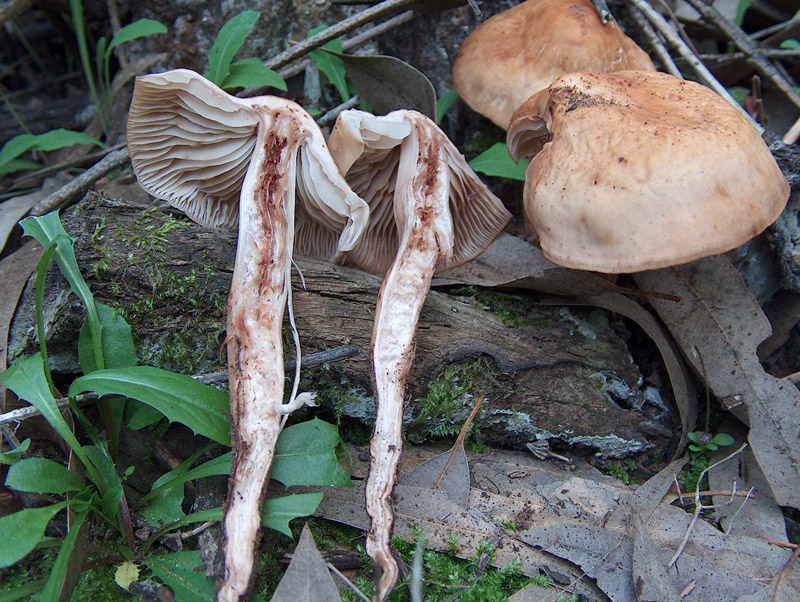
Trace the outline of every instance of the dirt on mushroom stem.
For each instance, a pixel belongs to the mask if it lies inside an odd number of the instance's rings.
[[[291,164],[284,156],[296,153],[302,138],[295,133],[275,134],[276,129],[292,130],[292,123],[282,123],[280,117],[260,117],[273,123],[261,123],[256,157],[249,169],[242,191],[241,199],[254,198],[254,203],[241,202],[238,247],[228,307],[228,351],[231,397],[233,462],[224,520],[225,554],[224,567],[217,594],[218,601],[236,601],[247,592],[254,575],[253,567],[260,529],[261,507],[277,440],[287,410],[283,404],[284,382],[282,340],[283,314],[287,301],[294,227],[293,208],[284,204],[284,198],[293,198],[294,170],[280,171],[280,166]]]
[[[370,448],[370,469],[366,487],[366,503],[371,522],[366,548],[371,558],[379,564],[382,571],[375,593],[375,601],[385,601],[398,577],[398,567],[390,548],[390,540],[394,520],[391,498],[403,445],[402,418],[406,381],[414,356],[414,340],[417,322],[433,276],[438,266],[447,262],[453,252],[453,229],[447,194],[447,181],[443,154],[437,142],[420,141],[412,135],[402,145],[420,145],[419,149],[403,149],[401,161],[416,160],[415,178],[403,184],[410,189],[405,197],[411,200],[412,206],[396,208],[403,216],[403,234],[398,253],[382,284],[377,305],[371,348],[376,408],[375,426]],[[403,190],[394,192],[402,198]]]

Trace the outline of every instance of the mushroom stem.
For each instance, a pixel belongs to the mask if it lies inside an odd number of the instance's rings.
[[[297,134],[291,132],[292,122],[277,114],[259,116],[260,124],[256,149],[243,184],[240,203],[238,245],[228,305],[228,359],[231,399],[233,461],[224,522],[225,546],[224,568],[217,595],[218,602],[236,602],[247,593],[252,577],[260,529],[263,499],[275,448],[284,417],[291,408],[283,403],[284,379],[282,340],[283,313],[287,302],[294,228],[294,169],[281,170],[281,165],[294,165],[285,159],[295,153],[299,142]]]
[[[377,303],[371,348],[376,406],[376,421],[370,448],[371,465],[366,486],[366,509],[372,520],[366,546],[367,552],[383,571],[376,588],[374,601],[382,602],[386,600],[398,576],[398,567],[389,546],[394,520],[391,498],[402,448],[402,418],[407,377],[414,358],[414,339],[418,318],[434,274],[453,254],[453,226],[449,208],[446,163],[441,147],[429,131],[416,136],[408,136],[401,144],[418,148],[403,148],[398,173],[415,174],[405,182],[399,182],[395,191],[395,217],[403,233],[397,255],[382,284]],[[402,166],[403,161],[413,161],[416,165]],[[415,124],[416,128],[426,128],[421,124]]]

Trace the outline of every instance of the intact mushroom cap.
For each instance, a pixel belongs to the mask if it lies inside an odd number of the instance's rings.
[[[559,78],[548,88],[534,95],[513,113],[508,133],[508,147],[514,159],[541,146],[527,170],[524,197],[526,219],[536,228],[545,257],[562,266],[611,273],[633,272],[676,265],[730,250],[757,235],[778,218],[789,196],[789,184],[759,134],[735,108],[705,86],[661,73],[630,71],[604,74],[574,73]]]
[[[512,112],[534,93],[545,88],[558,77],[566,73],[581,71],[592,72],[605,72],[623,70],[657,70],[648,55],[632,40],[625,35],[614,21],[603,24],[590,0],[529,0],[488,19],[471,33],[461,47],[453,67],[453,81],[458,93],[470,107],[506,130]]]
[[[394,197],[410,189],[405,184],[419,174],[408,171],[417,164],[417,160],[400,162],[402,150],[413,146],[403,145],[404,140],[413,136],[432,136],[436,146],[443,149],[446,160],[446,180],[453,226],[453,254],[446,264],[438,265],[438,271],[460,265],[479,255],[506,225],[511,216],[502,203],[475,174],[459,151],[433,121],[421,113],[409,110],[399,110],[380,117],[359,110],[345,110],[339,116],[328,140],[332,156],[354,191],[366,201],[370,209],[369,225],[348,256],[359,267],[369,272],[384,273],[389,269],[396,256],[402,234],[397,227],[405,221],[399,218],[406,203]]]
[[[205,78],[190,70],[178,69],[137,78],[127,124],[128,149],[137,178],[146,191],[182,210],[201,225],[235,231],[239,223],[240,192],[253,156],[259,127],[274,127],[281,121],[291,122],[291,127],[276,128],[289,132],[287,142],[293,150],[285,155],[287,164],[271,166],[280,173],[291,171],[294,182],[290,189],[292,204],[296,204],[296,229],[295,248],[299,253],[327,258],[352,246],[367,223],[367,207],[349,187],[330,156],[321,131],[308,113],[293,101],[275,96],[264,96],[242,99],[231,96]]]

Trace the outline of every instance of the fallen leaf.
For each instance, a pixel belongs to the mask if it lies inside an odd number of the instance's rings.
[[[651,303],[670,330],[686,356],[724,406],[750,426],[749,443],[778,503],[782,506],[800,507],[800,392],[794,385],[765,373],[757,355],[758,345],[770,335],[770,325],[754,298],[731,263],[723,256],[712,256],[681,266],[635,274],[635,280],[642,288],[667,292],[681,297],[678,303],[651,298]]]
[[[669,558],[664,558],[660,550],[653,542],[646,526],[637,512],[633,510],[631,518],[632,526],[634,533],[634,541],[632,563],[632,574],[637,600],[651,602],[680,602],[681,598],[680,592],[675,583],[677,576],[671,575],[667,565]]]
[[[341,601],[341,597],[328,569],[326,564],[317,548],[309,526],[305,524],[291,561],[272,597],[270,602],[316,602],[322,600],[333,602]]]
[[[380,55],[355,55],[324,50],[340,58],[346,66],[347,74],[352,81],[360,97],[369,105],[375,114],[382,115],[398,109],[408,109],[415,110],[434,120],[436,119],[436,93],[432,84],[425,75],[407,63],[395,57]]]

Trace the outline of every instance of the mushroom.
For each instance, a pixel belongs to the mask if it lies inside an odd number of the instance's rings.
[[[559,78],[546,89],[535,94],[513,113],[506,138],[512,158],[534,155],[526,174],[524,197],[526,220],[536,228],[545,257],[565,267],[611,273],[634,272],[676,265],[729,250],[756,236],[777,219],[790,196],[788,183],[760,135],[735,108],[705,86],[666,74],[635,71],[624,71],[606,74],[574,73]]]
[[[202,225],[227,229],[238,228],[238,244],[227,311],[227,341],[231,407],[233,460],[224,520],[224,565],[216,599],[227,602],[245,597],[252,579],[265,489],[278,436],[290,412],[314,399],[312,393],[297,394],[297,376],[287,403],[283,403],[284,385],[282,330],[284,309],[287,305],[297,347],[291,312],[290,270],[293,247],[302,253],[328,257],[351,248],[368,221],[368,207],[348,186],[330,156],[321,131],[306,111],[288,99],[266,96],[243,99],[232,97],[204,78],[189,70],[177,70],[137,78],[128,121],[128,148],[138,180],[147,192],[176,206]]]
[[[394,519],[390,500],[402,448],[402,420],[406,382],[414,354],[414,338],[419,315],[435,272],[466,262],[481,253],[511,218],[501,203],[478,178],[455,147],[433,121],[418,112],[400,109],[380,118],[354,109],[340,113],[328,141],[331,153],[350,185],[370,206],[370,222],[363,236],[347,254],[355,264],[371,272],[387,272],[379,292],[371,344],[371,356],[376,407],[375,425],[370,447],[370,468],[366,488],[366,503],[371,525],[367,540],[367,553],[384,570],[376,588],[375,601],[386,600],[397,578],[398,569],[389,544]]]
[[[471,108],[507,130],[511,113],[534,93],[545,88],[560,75],[575,71],[605,72],[623,70],[656,70],[648,55],[632,40],[624,34],[613,19],[603,24],[591,0],[528,0],[486,20],[471,33],[460,48],[453,67],[453,82],[458,93]]]

